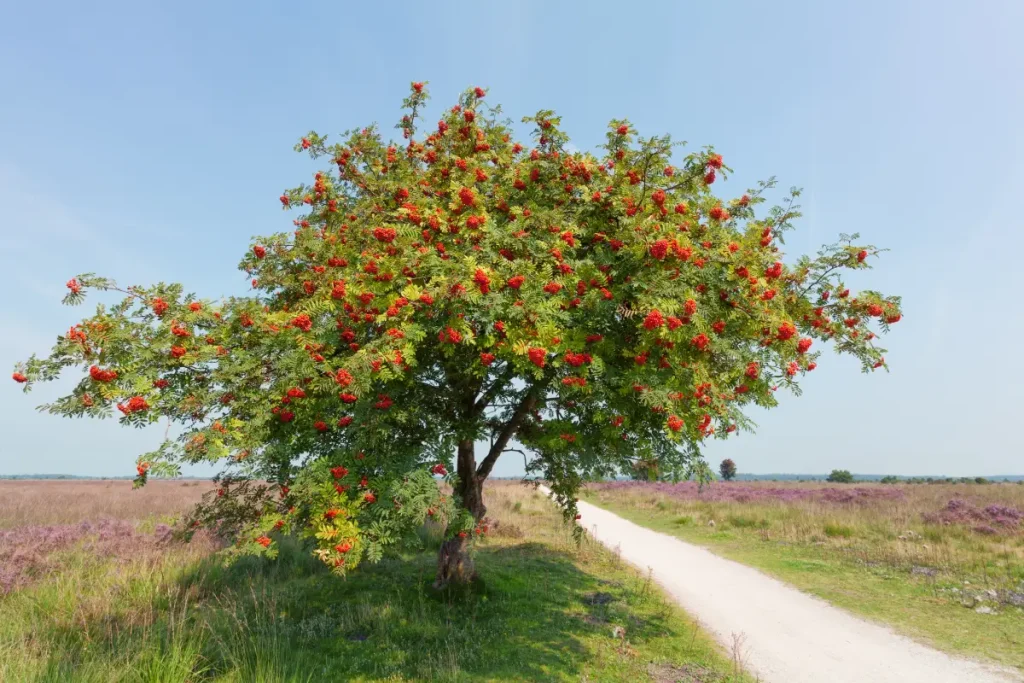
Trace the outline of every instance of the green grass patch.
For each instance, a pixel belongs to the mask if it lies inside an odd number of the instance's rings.
[[[854,528],[840,524],[832,523],[826,523],[823,528],[825,535],[830,538],[850,538],[854,536]]]
[[[753,517],[734,514],[730,514],[727,518],[728,523],[733,527],[745,529],[752,528],[768,528],[769,524],[768,520],[763,518],[759,519]]]

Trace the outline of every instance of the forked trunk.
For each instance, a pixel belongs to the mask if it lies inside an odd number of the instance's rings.
[[[487,511],[483,503],[482,492],[483,479],[477,476],[473,440],[461,441],[458,446],[457,467],[458,481],[455,493],[461,501],[462,507],[469,511],[477,521],[482,520]],[[468,538],[456,536],[442,543],[439,553],[437,572],[434,587],[442,590],[453,583],[465,584],[471,582],[476,576],[471,558],[468,551]]]

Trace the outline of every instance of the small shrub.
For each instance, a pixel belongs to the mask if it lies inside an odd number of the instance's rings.
[[[853,528],[839,524],[829,523],[824,526],[824,533],[830,538],[834,538],[838,537],[845,538],[849,538],[853,536],[854,532]]]
[[[514,505],[512,507],[512,511],[517,513],[521,511],[522,507],[522,502],[520,501],[516,501]]]
[[[693,525],[694,521],[693,517],[689,515],[681,516],[673,520],[673,524],[680,526],[689,526]]]

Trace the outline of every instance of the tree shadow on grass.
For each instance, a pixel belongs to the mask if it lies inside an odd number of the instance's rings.
[[[633,665],[629,644],[612,636],[613,626],[627,627],[631,643],[676,636],[670,612],[646,600],[642,581],[608,580],[579,568],[572,555],[538,543],[480,547],[474,556],[481,579],[468,587],[437,592],[432,586],[437,557],[429,551],[365,565],[344,579],[333,575],[298,542],[284,538],[278,560],[247,556],[226,565],[214,555],[181,574],[171,588],[138,595],[130,604],[114,600],[82,622],[48,628],[44,640],[52,645],[42,669],[24,680],[55,681],[236,681],[241,682],[414,680],[421,681],[575,681],[611,666],[615,674],[605,673],[604,679],[618,680]],[[613,568],[601,575],[616,577]]]
[[[469,587],[439,592],[432,588],[436,558],[425,553],[364,566],[346,578],[335,577],[300,547],[285,548],[277,563],[250,557],[227,567],[208,564],[183,580],[199,594],[200,620],[210,632],[203,655],[217,673],[237,672],[242,680],[255,680],[263,670],[275,672],[268,680],[558,680],[580,680],[583,666],[593,657],[595,643],[602,639],[602,649],[614,650],[613,622],[629,627],[632,638],[673,636],[662,615],[646,613],[641,620],[632,614],[635,587],[604,580],[579,569],[569,555],[538,543],[479,549],[475,559],[481,579]]]

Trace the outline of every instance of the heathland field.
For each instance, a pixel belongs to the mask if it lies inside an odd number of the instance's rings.
[[[1024,668],[1024,485],[1010,484],[902,485],[745,482],[716,482],[702,488],[693,483],[612,482],[589,485],[582,498],[632,521],[706,547],[719,554],[751,566],[860,615],[891,625],[896,630],[947,651]]]
[[[431,588],[439,539],[424,529],[424,550],[361,568],[345,579],[334,577],[297,542],[284,542],[278,562],[250,557],[226,566],[214,555],[222,540],[200,535],[188,546],[173,540],[170,531],[176,516],[211,486],[205,482],[155,481],[135,492],[128,481],[0,481],[0,681],[112,682],[285,681],[748,681],[737,662],[711,644],[697,625],[667,601],[658,588],[594,542],[576,543],[550,502],[524,485],[496,482],[487,487],[492,532],[477,545],[476,565],[482,579],[466,591],[437,593]]]

